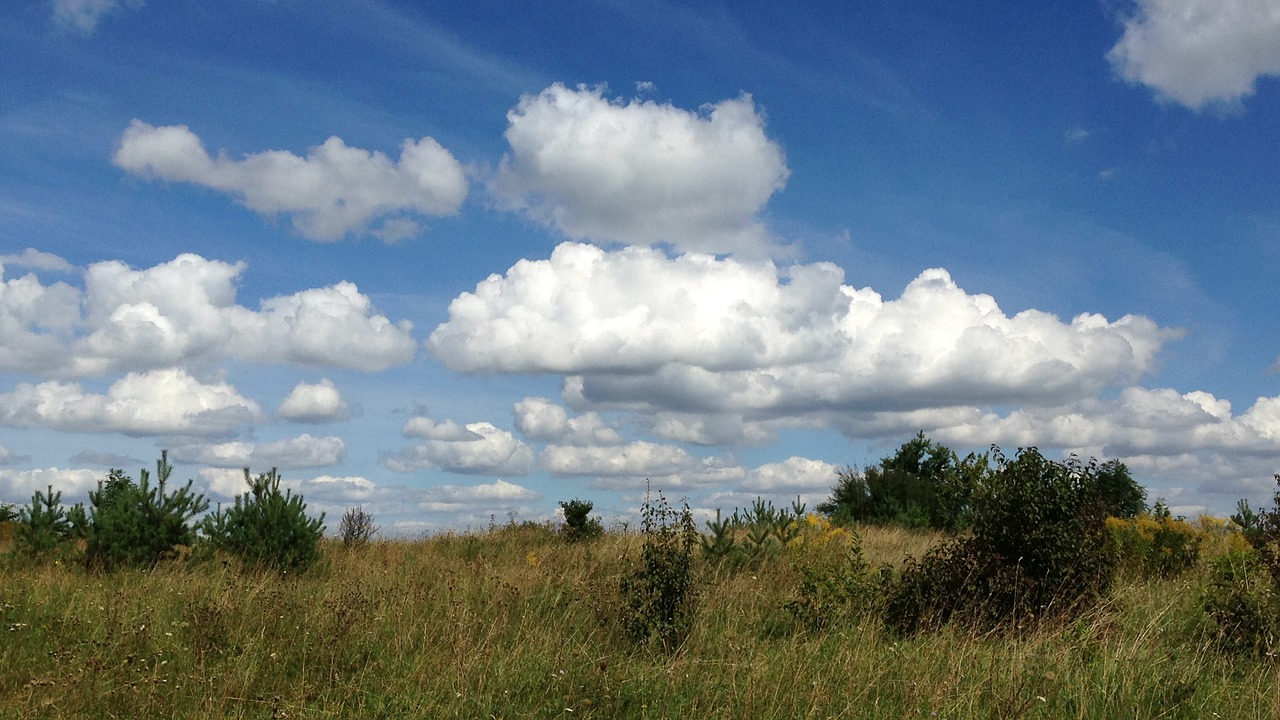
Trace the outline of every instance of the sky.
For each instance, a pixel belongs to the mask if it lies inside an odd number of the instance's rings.
[[[167,449],[176,473],[218,504],[244,491],[244,471],[275,468],[334,529],[345,508],[361,506],[394,536],[555,519],[559,500],[589,499],[606,523],[634,522],[648,487],[704,517],[754,501],[820,503],[844,466],[873,464],[920,431],[962,453],[1035,446],[1052,457],[1121,458],[1148,491],[1182,514],[1230,513],[1240,497],[1268,506],[1280,466],[1280,6],[1272,0],[1123,0],[1022,2],[682,3],[657,0],[429,3],[388,0],[14,0],[0,19],[0,501],[23,502],[50,484],[74,503],[115,467],[136,475]]]

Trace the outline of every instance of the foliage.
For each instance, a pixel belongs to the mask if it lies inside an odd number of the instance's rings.
[[[1233,521],[1240,526],[1253,552],[1228,554],[1214,564],[1212,581],[1202,600],[1203,607],[1217,627],[1219,639],[1226,648],[1233,651],[1250,650],[1271,654],[1280,644],[1280,580],[1280,473],[1274,478],[1277,485],[1272,509],[1254,513],[1245,500],[1239,502]]]
[[[806,516],[805,506],[798,497],[789,508],[775,508],[771,502],[757,498],[751,507],[740,510],[736,508],[731,516],[722,519],[720,509],[716,510],[716,520],[705,523],[712,534],[700,536],[700,543],[705,557],[717,565],[733,570],[757,566],[762,562],[777,556],[780,550],[795,540],[800,532],[800,520]]]
[[[559,504],[563,511],[565,522],[562,532],[563,537],[570,542],[595,539],[603,535],[604,529],[599,519],[590,517],[590,513],[593,508],[593,503],[575,498],[568,501],[561,501]]]
[[[971,454],[962,459],[948,447],[932,442],[922,432],[901,446],[896,453],[863,471],[849,465],[837,473],[837,481],[828,500],[817,506],[819,511],[830,515],[839,522],[857,522],[955,530],[969,526],[972,499],[989,471],[989,457],[984,455]]]
[[[1049,461],[1034,448],[1022,449],[1011,462],[993,447],[997,468],[973,499],[972,536],[946,542],[917,561],[908,562],[890,594],[886,608],[886,624],[905,635],[950,621],[954,615],[965,624],[981,628],[1015,628],[1045,616],[1072,616],[1094,603],[1107,590],[1114,574],[1114,554],[1094,462],[1082,463],[1074,457],[1064,462]]]
[[[339,523],[339,534],[345,547],[358,547],[367,544],[381,529],[375,523],[374,517],[359,506],[346,509]]]
[[[687,502],[679,512],[671,507],[660,492],[655,503],[647,494],[642,510],[643,545],[640,566],[634,566],[621,578],[620,587],[622,599],[621,618],[623,629],[632,640],[641,643],[656,639],[664,650],[674,650],[684,638],[688,630],[694,604],[693,552],[698,536]]]
[[[1106,523],[1116,546],[1119,566],[1145,576],[1171,577],[1193,569],[1199,561],[1204,534],[1201,530],[1187,521],[1166,516],[1140,514],[1130,518],[1108,517]]]
[[[249,566],[285,571],[306,569],[319,559],[324,516],[314,519],[307,517],[304,499],[288,490],[281,492],[279,476],[276,469],[253,478],[246,467],[243,472],[250,491],[235,498],[233,507],[219,509],[206,517],[201,528],[214,548],[237,556]]]
[[[1095,477],[1098,484],[1105,510],[1110,516],[1120,518],[1132,518],[1146,511],[1146,490],[1132,476],[1128,468],[1122,461],[1112,459],[1097,466]]]
[[[39,558],[57,549],[74,536],[74,528],[61,504],[61,491],[54,492],[50,484],[46,492],[36,491],[33,495],[30,505],[20,508],[18,515],[18,525],[14,532],[14,550],[32,558]]]
[[[876,570],[865,557],[859,536],[853,533],[841,557],[835,562],[824,562],[819,559],[802,563],[800,580],[794,597],[786,602],[784,606],[796,624],[810,631],[819,632],[838,624],[880,611],[892,581],[892,570],[886,566]],[[816,536],[819,542],[829,542],[830,533],[823,533]]]
[[[1230,653],[1251,653],[1270,656],[1280,643],[1280,600],[1277,596],[1277,588],[1263,560],[1256,551],[1231,552],[1211,562],[1210,581],[1201,598],[1202,607],[1214,623],[1217,639],[1221,648]]]
[[[10,503],[0,503],[0,523],[12,521],[17,519],[19,515],[17,507]]]
[[[137,484],[120,470],[111,469],[105,482],[100,482],[97,491],[90,491],[88,512],[78,505],[71,518],[85,541],[84,562],[88,568],[111,570],[124,566],[152,567],[163,559],[174,556],[178,547],[193,545],[195,536],[189,520],[208,509],[208,501],[201,495],[192,493],[192,481],[172,492],[165,492],[173,468],[167,461],[167,451],[162,451],[156,467],[157,485],[151,486],[149,473],[144,469]]]

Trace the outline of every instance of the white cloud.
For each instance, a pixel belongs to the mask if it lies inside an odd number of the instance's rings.
[[[0,255],[0,266],[9,265],[25,267],[40,270],[55,272],[71,272],[76,268],[59,256],[28,247],[21,253]]]
[[[4,446],[0,446],[0,465],[6,465],[26,459],[26,457],[18,454],[11,449]]]
[[[281,403],[277,412],[280,417],[290,421],[316,424],[343,420],[350,416],[350,409],[333,382],[323,378],[319,383],[311,384],[300,382]]]
[[[1124,22],[1124,35],[1107,55],[1120,78],[1151,87],[1162,97],[1194,109],[1216,104],[1235,105],[1254,93],[1257,78],[1280,75],[1280,6],[1272,0],[1137,0],[1135,13]]]
[[[545,469],[555,475],[572,476],[639,476],[672,475],[697,468],[702,461],[678,446],[658,444],[645,441],[634,441],[624,445],[591,447],[563,445],[548,445],[540,456]]]
[[[18,385],[12,392],[0,394],[0,424],[16,427],[36,427],[78,432],[117,432],[137,436],[180,435],[223,435],[259,418],[262,412],[254,401],[244,398],[229,383],[204,383],[176,368],[129,374],[114,383],[104,395],[86,392],[81,385],[52,382]]]
[[[87,35],[93,33],[101,19],[107,15],[121,10],[141,8],[144,0],[52,0],[52,19],[56,24],[77,30]]]
[[[761,418],[802,417],[829,410],[885,410],[1016,403],[1053,404],[1097,394],[1102,388],[1130,383],[1154,367],[1157,350],[1178,334],[1137,315],[1111,320],[1085,313],[1068,322],[1034,309],[1007,316],[989,295],[966,293],[941,269],[926,270],[895,299],[885,300],[873,290],[845,286],[840,268],[825,262],[780,270],[775,264],[689,255],[671,259],[655,249],[630,248],[615,252],[566,242],[547,261],[520,261],[503,276],[494,275],[450,303],[449,318],[430,335],[426,346],[449,367],[464,372],[567,374],[566,395],[573,407],[616,407],[649,412],[752,413]]]
[[[116,260],[94,263],[84,272],[84,292],[65,283],[42,284],[34,273],[0,282],[0,370],[56,376],[94,376],[111,372],[205,364],[229,357],[263,363],[286,363],[375,371],[411,361],[416,349],[409,321],[394,323],[374,309],[370,299],[349,282],[265,299],[257,312],[236,303],[236,284],[245,266],[184,254],[171,261],[138,271]]]
[[[175,462],[185,462],[225,468],[242,468],[247,467],[263,470],[272,467],[291,469],[322,467],[339,464],[346,459],[346,444],[339,436],[317,437],[305,433],[298,436],[265,443],[238,441],[209,444],[191,444],[174,447],[171,451]]]
[[[503,158],[492,190],[505,202],[575,239],[645,245],[668,243],[683,250],[763,254],[770,243],[757,215],[775,191],[782,189],[789,174],[781,148],[764,134],[764,120],[748,95],[714,104],[694,112],[651,101],[610,101],[601,88],[569,88],[557,83],[538,94],[525,96],[508,114],[509,126],[505,134],[512,152]]]
[[[561,444],[585,446],[601,446],[618,445],[624,442],[618,432],[607,425],[597,413],[589,412],[571,418],[563,407],[545,398],[527,397],[514,405],[516,428],[529,439]]]
[[[80,322],[80,296],[76,289],[62,282],[44,286],[34,274],[30,273],[18,278],[4,279],[0,284],[0,371],[35,372],[47,371],[65,366],[69,360],[69,354],[64,341]],[[0,279],[3,279],[4,264],[0,264]]]
[[[45,493],[51,485],[53,492],[62,492],[61,503],[66,505],[87,500],[88,491],[96,490],[98,482],[105,479],[105,475],[102,471],[83,469],[61,469],[54,467],[45,469],[19,470],[0,468],[0,500],[15,503],[29,503],[36,490]]]
[[[452,473],[491,475],[524,475],[529,472],[533,458],[532,450],[509,433],[487,422],[476,422],[463,425],[450,421],[439,423],[423,417],[410,418],[401,431],[405,436],[419,438],[423,441],[389,455],[385,459],[386,467],[397,472],[408,472],[424,468],[437,468]]]
[[[456,485],[443,485],[427,489],[417,507],[425,512],[435,514],[447,513],[453,518],[466,517],[475,520],[507,510],[513,509],[522,503],[526,504],[538,500],[540,496],[536,492],[517,484],[498,479],[492,483],[468,486]]]
[[[769,463],[750,470],[741,486],[741,490],[766,493],[771,493],[803,491],[820,491],[828,489],[834,485],[836,473],[841,467],[822,461],[794,456],[778,463]]]
[[[417,226],[402,216],[405,212],[420,215],[449,215],[457,213],[469,189],[463,168],[451,154],[430,137],[403,142],[398,163],[381,153],[346,146],[339,137],[331,137],[304,157],[277,150],[248,155],[238,161],[222,152],[211,158],[199,138],[184,125],[155,127],[135,119],[124,132],[113,160],[117,166],[140,176],[197,184],[232,195],[250,209],[263,215],[290,214],[294,229],[309,239],[334,242],[349,234],[377,234],[392,242],[417,232]]]

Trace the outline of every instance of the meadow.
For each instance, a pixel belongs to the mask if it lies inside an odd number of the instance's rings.
[[[874,613],[853,614],[815,631],[788,612],[805,570],[845,551],[830,527],[748,564],[732,567],[695,557],[693,611],[687,633],[675,648],[633,642],[620,628],[619,582],[641,555],[641,534],[613,531],[591,541],[569,542],[548,525],[510,524],[484,531],[351,546],[325,539],[321,562],[303,574],[250,570],[228,558],[166,561],[153,569],[91,572],[71,562],[23,563],[6,554],[0,597],[0,717],[29,718],[1075,718],[1280,718],[1280,674],[1271,658],[1225,653],[1199,603],[1209,575],[1205,561],[1226,548],[1209,542],[1196,569],[1167,579],[1123,572],[1103,602],[1072,620],[1042,623],[1018,632],[976,632],[950,626],[905,638],[888,631]],[[865,525],[854,529],[867,561],[896,567],[940,542],[942,533]]]

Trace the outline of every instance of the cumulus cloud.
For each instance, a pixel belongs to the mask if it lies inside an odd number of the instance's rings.
[[[603,88],[568,88],[558,83],[535,95],[525,96],[508,114],[509,126],[505,135],[511,150],[503,159],[491,188],[501,200],[575,239],[643,245],[666,243],[683,250],[764,254],[770,242],[758,214],[772,195],[783,187],[789,173],[781,148],[765,134],[763,118],[748,95],[705,106],[699,113],[647,100],[616,101],[605,98]]]
[[[402,449],[385,457],[384,462],[389,469],[398,472],[408,472],[424,468],[435,468],[455,473],[489,475],[524,475],[529,472],[533,459],[532,450],[508,431],[502,430],[487,422],[476,422],[463,425],[452,421],[437,422],[425,417],[414,417],[407,421],[401,432],[405,437],[422,439],[420,443]]]
[[[516,427],[524,436],[530,439],[561,444],[583,446],[600,446],[621,445],[624,441],[617,431],[607,425],[597,413],[589,412],[570,418],[565,408],[545,398],[527,397],[514,405]]]
[[[113,163],[129,172],[145,177],[196,184],[229,194],[250,209],[263,215],[290,214],[295,231],[312,240],[337,241],[349,234],[375,234],[390,242],[418,233],[418,226],[404,214],[437,216],[457,213],[469,189],[462,165],[431,137],[403,141],[398,162],[379,152],[350,147],[336,136],[309,150],[305,158],[279,149],[249,155],[239,160],[229,158],[224,151],[212,158],[196,135],[185,125],[155,127],[135,119],[122,135]]]
[[[131,456],[111,452],[92,450],[82,450],[69,458],[70,463],[96,465],[111,468],[121,469],[145,466],[145,462]]]
[[[1280,6],[1271,0],[1137,0],[1134,14],[1124,21],[1124,34],[1107,56],[1116,72],[1122,79],[1151,87],[1162,97],[1194,109],[1217,104],[1236,105],[1255,92],[1256,81],[1261,77],[1280,75]]]
[[[781,462],[765,464],[749,471],[746,478],[741,485],[741,489],[754,492],[771,493],[805,491],[819,491],[828,489],[834,485],[836,473],[841,467],[822,461],[794,456]]]
[[[549,260],[517,262],[504,276],[494,275],[450,303],[449,318],[428,337],[427,347],[448,366],[459,371],[568,375],[566,397],[574,407],[603,406],[651,412],[754,413],[757,419],[836,410],[886,410],[1014,403],[1051,404],[1094,395],[1104,387],[1130,383],[1154,367],[1157,350],[1179,334],[1138,315],[1112,320],[1086,313],[1067,322],[1033,309],[1008,316],[990,296],[961,290],[944,269],[925,270],[897,299],[886,300],[873,290],[844,286],[842,270],[828,262],[780,268],[771,262],[746,262],[697,254],[670,258],[654,249],[630,248],[612,252],[568,242],[557,248]]]
[[[79,384],[54,382],[18,385],[12,392],[0,394],[0,424],[15,427],[42,428],[78,432],[117,432],[134,436],[184,435],[226,435],[262,416],[256,402],[241,396],[233,386],[222,382],[205,383],[176,368],[129,374],[117,381],[103,395],[87,391]]]
[[[86,469],[61,469],[53,467],[29,470],[19,470],[0,468],[0,500],[15,503],[28,503],[35,491],[46,492],[51,485],[53,490],[62,493],[62,503],[67,504],[85,500],[89,491],[96,489],[98,482],[105,479],[105,472]]]
[[[419,502],[418,507],[427,513],[448,513],[456,517],[461,514],[492,514],[496,511],[511,509],[520,503],[529,503],[535,501],[540,497],[536,492],[517,484],[498,479],[492,483],[468,486],[458,485],[441,485],[426,490],[424,499]]]
[[[84,293],[62,283],[44,287],[32,274],[4,283],[0,292],[0,369],[80,376],[99,375],[114,371],[209,363],[228,357],[263,363],[285,363],[375,371],[410,361],[415,353],[411,322],[394,323],[381,314],[355,285],[347,282],[266,299],[256,311],[236,303],[236,283],[246,265],[206,259],[198,255],[183,254],[171,261],[138,271],[118,261],[97,262],[86,269]]]
[[[541,457],[544,468],[553,474],[567,476],[623,476],[672,475],[697,467],[701,461],[678,446],[660,444],[644,441],[635,441],[623,445],[591,447],[560,445],[550,445],[545,448]]]
[[[52,0],[52,20],[57,25],[73,29],[88,35],[93,33],[101,19],[110,14],[125,10],[133,10],[143,6],[143,0]]]
[[[37,270],[66,273],[74,271],[74,266],[58,255],[41,251],[28,247],[21,253],[0,255],[0,266],[7,265],[25,267]]]
[[[35,372],[63,366],[70,360],[65,342],[80,322],[80,296],[78,290],[62,282],[46,286],[32,273],[16,278],[4,279],[5,264],[0,263],[0,319],[0,371]]]
[[[343,420],[350,416],[350,409],[333,382],[323,378],[319,383],[311,384],[300,382],[282,402],[277,411],[280,417],[290,421],[314,424]]]
[[[242,468],[247,467],[263,469],[274,467],[285,469],[295,469],[331,466],[344,462],[346,455],[346,444],[339,436],[317,437],[305,433],[296,437],[261,443],[246,441],[235,441],[207,444],[186,444],[172,448],[173,461],[192,463],[224,468]]]

